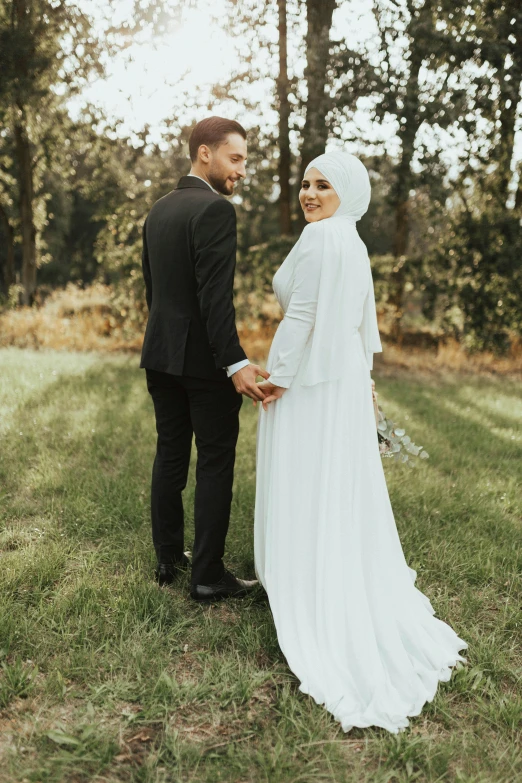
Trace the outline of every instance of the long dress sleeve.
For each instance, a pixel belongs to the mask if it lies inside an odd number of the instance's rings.
[[[383,352],[378,327],[373,281],[370,264],[368,259],[369,289],[364,304],[362,321],[359,330],[361,337],[368,366],[371,371],[373,368],[373,353]]]
[[[304,230],[301,240],[299,257],[294,274],[291,296],[283,319],[278,328],[277,339],[278,350],[268,369],[270,373],[270,382],[280,387],[289,388],[299,368],[307,342],[315,323],[320,283],[322,258],[322,233],[317,225],[309,224]]]

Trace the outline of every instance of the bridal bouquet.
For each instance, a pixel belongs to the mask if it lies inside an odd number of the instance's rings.
[[[428,452],[424,450],[422,446],[417,446],[406,433],[404,429],[397,426],[392,420],[387,418],[382,409],[378,406],[376,401],[374,401],[375,412],[377,427],[379,446],[379,450],[382,457],[392,458],[403,463],[408,463],[410,467],[414,467],[416,463],[416,458],[425,459],[429,458]]]

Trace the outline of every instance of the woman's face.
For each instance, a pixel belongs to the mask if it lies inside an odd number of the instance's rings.
[[[335,212],[340,204],[340,200],[336,192],[328,180],[315,168],[311,168],[306,172],[305,179],[302,180],[302,185],[299,196],[300,203],[304,213],[307,222],[316,222],[323,219],[331,217]]]

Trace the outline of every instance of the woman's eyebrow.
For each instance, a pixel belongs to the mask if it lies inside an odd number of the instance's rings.
[[[316,182],[321,183],[330,184],[328,180],[322,179],[317,179]]]

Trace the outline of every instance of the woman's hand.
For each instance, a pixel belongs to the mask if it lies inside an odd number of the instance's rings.
[[[268,409],[268,404],[282,397],[284,393],[288,389],[272,384],[268,379],[257,384],[260,389],[264,392],[266,396],[262,402],[263,408],[266,412]],[[257,401],[254,401],[254,406],[257,406]]]

